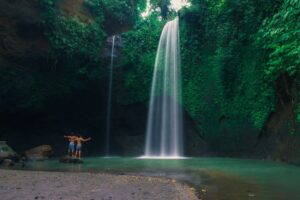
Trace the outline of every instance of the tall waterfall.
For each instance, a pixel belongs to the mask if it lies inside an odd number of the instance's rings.
[[[113,35],[112,38],[112,44],[110,65],[109,72],[109,84],[108,91],[107,108],[107,112],[106,129],[106,143],[105,152],[106,156],[109,156],[110,150],[110,141],[111,123],[111,109],[112,93],[113,75],[114,54],[115,39],[115,35]]]
[[[182,114],[182,110],[180,105],[181,101],[181,77],[180,60],[179,37],[179,20],[177,16],[176,18],[165,25],[161,34],[156,56],[155,64],[152,83],[150,104],[149,106],[146,136],[145,157],[179,157],[183,156],[183,135]]]

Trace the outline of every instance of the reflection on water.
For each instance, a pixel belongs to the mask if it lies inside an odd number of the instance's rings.
[[[215,158],[193,158],[174,160],[148,159],[126,158],[84,158],[84,164],[63,164],[58,162],[58,160],[51,160],[43,162],[29,162],[26,169],[35,170],[60,171],[84,172],[102,172],[122,174],[165,177],[188,183],[195,188],[195,192],[204,199],[246,199],[295,200],[300,199],[300,168],[295,166],[268,161],[235,159]]]

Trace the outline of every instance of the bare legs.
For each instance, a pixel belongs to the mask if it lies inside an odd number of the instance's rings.
[[[75,157],[79,159],[81,159],[81,150],[77,150],[75,154]]]

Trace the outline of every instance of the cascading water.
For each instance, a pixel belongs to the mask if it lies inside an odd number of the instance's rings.
[[[110,152],[110,141],[111,123],[111,109],[112,93],[113,75],[114,54],[115,38],[115,34],[114,36],[113,34],[111,44],[112,42],[111,56],[109,72],[109,84],[108,91],[107,108],[107,112],[106,129],[106,147],[105,152],[106,156],[109,156]]]
[[[165,25],[161,34],[156,56],[151,92],[150,104],[148,113],[148,117],[146,134],[145,157],[149,157],[174,158],[183,156],[183,135],[182,114],[182,110],[180,105],[181,101],[181,77],[180,60],[179,37],[179,20],[177,16],[176,18]]]

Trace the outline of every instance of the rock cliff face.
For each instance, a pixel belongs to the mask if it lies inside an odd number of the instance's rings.
[[[112,130],[115,148],[119,150],[118,154],[126,156],[139,156],[144,155],[144,148],[145,144],[147,119],[148,109],[144,104],[139,103],[130,105],[118,107],[116,110],[113,127],[116,127]],[[203,140],[199,135],[197,131],[196,127],[191,118],[185,112],[184,117],[184,154],[190,156],[200,156],[209,155],[207,144]]]
[[[295,81],[291,79],[286,76],[280,76],[276,82],[276,96],[277,102],[275,111],[270,114],[269,118],[266,123],[258,138],[257,149],[257,153],[264,156],[265,158],[284,161],[294,163],[300,165],[300,135],[299,137],[300,124],[295,121],[296,116],[295,116],[297,94],[298,89]]]
[[[43,29],[40,25],[41,21],[40,12],[38,6],[37,1],[31,0],[22,0],[18,1],[12,0],[4,0],[0,2],[0,63],[0,67],[15,67],[21,70],[23,69],[27,69],[31,67],[39,67],[39,64],[47,57],[47,53],[50,47],[49,43],[47,39],[43,33]]]
[[[83,7],[84,1],[85,0],[65,0],[61,1],[60,5],[59,5],[66,14],[72,16],[79,18],[82,22],[89,23],[90,23],[93,21],[93,17],[89,11],[85,9],[84,5]]]

